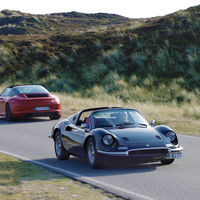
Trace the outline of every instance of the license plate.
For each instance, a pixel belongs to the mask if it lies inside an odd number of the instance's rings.
[[[180,152],[169,152],[166,157],[166,159],[177,159],[182,157],[182,153]]]
[[[35,107],[35,110],[38,111],[45,111],[51,109],[48,107]]]

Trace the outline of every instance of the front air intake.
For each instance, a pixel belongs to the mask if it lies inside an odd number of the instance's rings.
[[[145,150],[137,150],[129,151],[129,156],[138,156],[153,155],[157,155],[155,154],[159,155],[157,154],[163,155],[161,154],[165,154],[169,151],[166,149],[147,149]]]

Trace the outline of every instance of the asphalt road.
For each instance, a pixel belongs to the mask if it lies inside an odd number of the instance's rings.
[[[183,158],[175,161],[172,165],[164,166],[159,163],[135,165],[133,164],[126,165],[122,164],[116,165],[110,165],[103,169],[94,170],[89,168],[86,161],[80,158],[72,157],[67,161],[60,161],[55,158],[53,145],[53,141],[47,137],[50,135],[52,126],[57,121],[50,121],[46,118],[41,118],[35,119],[7,123],[4,119],[0,119],[0,152],[5,152],[13,154],[25,160],[31,160],[31,161],[51,169],[73,177],[83,181],[88,182],[107,190],[123,196],[129,199],[143,199],[148,200],[152,199],[159,200],[172,200],[176,199],[181,200],[200,200],[200,137],[189,136],[183,135],[179,135],[180,144],[184,147],[183,154]]]

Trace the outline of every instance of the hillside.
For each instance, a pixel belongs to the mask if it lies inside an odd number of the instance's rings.
[[[84,32],[94,30],[103,30],[108,27],[115,26],[122,24],[127,24],[125,23],[136,21],[133,19],[125,18],[125,17],[113,14],[100,13],[94,14],[87,14],[75,12],[63,13],[57,13],[42,15],[35,15],[24,13],[17,11],[4,10],[0,12],[0,35],[10,35],[8,34],[17,35],[23,35],[44,34],[48,34],[54,32],[66,32],[70,33],[79,32]]]
[[[56,91],[62,91],[70,93],[79,92],[84,96],[95,96],[95,87],[101,88],[104,92],[114,95],[124,101],[132,101],[175,102],[179,104],[183,102],[190,102],[193,100],[187,95],[187,91],[192,91],[200,99],[200,42],[199,38],[200,32],[200,6],[197,6],[162,17],[134,20],[115,15],[101,14],[95,14],[91,15],[73,12],[69,13],[52,14],[47,16],[34,16],[37,20],[55,18],[59,27],[56,32],[45,29],[46,22],[42,25],[35,23],[34,27],[38,27],[38,31],[26,31],[26,35],[4,35],[0,36],[0,82],[3,83],[7,81],[14,83],[41,83],[51,90]],[[76,27],[76,23],[71,22],[69,27],[66,21],[63,26],[59,25],[63,18],[69,20],[70,17],[81,21],[82,26]],[[104,20],[106,29],[97,28],[99,20]],[[27,20],[24,26],[28,28],[28,14],[23,14]],[[74,31],[63,31],[67,26]],[[93,24],[84,23],[86,18]],[[96,25],[96,29],[91,31],[90,28]],[[85,26],[85,30],[79,31]],[[46,30],[46,34],[41,33]],[[0,12],[5,15],[4,11]],[[20,14],[16,11],[16,15]]]

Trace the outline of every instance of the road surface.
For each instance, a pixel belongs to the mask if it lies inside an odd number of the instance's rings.
[[[185,135],[179,135],[179,141],[184,148],[183,153],[183,158],[176,160],[172,165],[164,166],[159,163],[135,165],[132,164],[127,166],[123,164],[117,165],[110,165],[98,170],[90,169],[86,161],[80,158],[72,157],[67,161],[60,161],[56,159],[53,146],[53,142],[49,137],[52,127],[57,121],[51,121],[46,118],[39,118],[21,121],[10,122],[0,119],[0,152],[9,153],[22,159],[26,160],[30,160],[36,164],[40,164],[52,170],[92,184],[122,196],[128,199],[140,200],[149,200],[153,199],[158,200],[172,200],[176,199],[183,200],[200,200],[200,137],[189,136]]]

